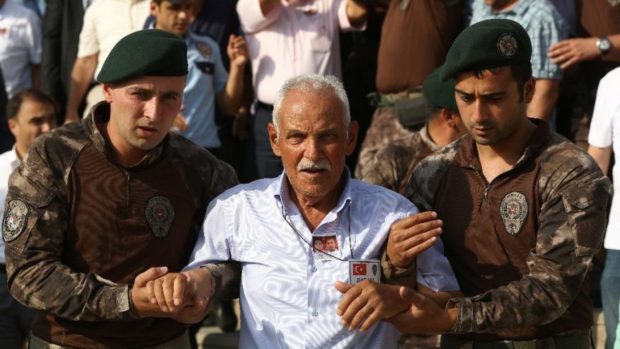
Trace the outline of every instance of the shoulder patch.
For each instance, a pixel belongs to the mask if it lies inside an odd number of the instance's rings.
[[[528,214],[528,205],[526,196],[519,192],[510,192],[504,196],[500,204],[499,211],[506,230],[510,235],[515,236],[519,233]]]
[[[11,200],[9,203],[3,219],[2,229],[3,233],[3,240],[8,243],[18,238],[24,230],[30,210],[27,204],[21,200]]]
[[[175,217],[175,212],[172,204],[170,200],[163,196],[154,196],[147,201],[145,212],[145,217],[148,224],[154,237],[158,239],[162,239],[168,236],[173,221]]]

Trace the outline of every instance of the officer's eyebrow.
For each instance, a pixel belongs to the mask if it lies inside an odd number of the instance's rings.
[[[506,91],[497,91],[495,92],[483,93],[479,95],[480,97],[485,98],[497,98],[502,97],[506,95]],[[475,95],[475,93],[465,92],[467,91],[460,90],[457,88],[455,88],[456,93],[466,96],[470,97]]]

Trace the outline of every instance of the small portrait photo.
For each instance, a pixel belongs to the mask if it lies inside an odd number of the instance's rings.
[[[313,252],[334,252],[339,249],[338,245],[337,236],[323,236],[321,237],[313,237],[312,243],[313,247]]]

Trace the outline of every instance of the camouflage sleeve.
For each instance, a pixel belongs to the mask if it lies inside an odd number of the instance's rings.
[[[586,153],[569,152],[557,153],[550,157],[541,171],[538,184],[542,200],[536,246],[526,260],[530,271],[522,279],[473,297],[452,299],[448,303],[448,307],[458,307],[458,320],[450,331],[451,333],[494,332],[501,333],[502,329],[533,327],[548,323],[560,317],[575,300],[592,265],[593,256],[600,248],[606,227],[608,207],[611,196],[611,186],[609,180],[603,175]]]
[[[8,287],[13,297],[26,306],[67,319],[77,321],[88,321],[130,318],[128,289],[127,285],[119,285],[104,279],[93,273],[78,273],[62,263],[61,259],[64,239],[68,219],[65,186],[69,165],[62,159],[56,159],[43,142],[44,137],[40,137],[33,146],[26,161],[10,177],[5,216],[3,222],[3,238],[6,243],[6,252]],[[60,165],[53,167],[52,162]]]
[[[356,169],[356,174],[357,178],[367,183],[378,185],[392,190],[398,192],[409,167],[412,158],[414,158],[412,150],[402,145],[392,143],[385,146],[367,149],[365,149],[361,152]]]

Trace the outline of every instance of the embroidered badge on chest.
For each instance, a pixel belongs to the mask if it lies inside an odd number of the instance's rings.
[[[499,51],[503,56],[507,57],[511,57],[517,53],[518,47],[515,37],[510,34],[502,34],[497,42],[497,47]]]
[[[207,44],[201,43],[197,43],[196,46],[197,48],[200,52],[205,58],[210,58],[211,56],[211,49]]]
[[[527,200],[524,194],[517,192],[511,192],[504,196],[500,205],[500,214],[507,232],[513,236],[517,235],[520,231],[527,216],[528,210],[528,205]]]
[[[168,198],[161,196],[155,196],[148,200],[145,210],[145,217],[148,224],[154,237],[161,239],[165,238],[169,233],[173,221],[175,217],[174,209],[171,202]]]
[[[6,243],[17,239],[24,230],[30,210],[24,202],[20,200],[11,200],[8,205],[8,207],[4,216],[2,228],[3,232],[3,239]]]

